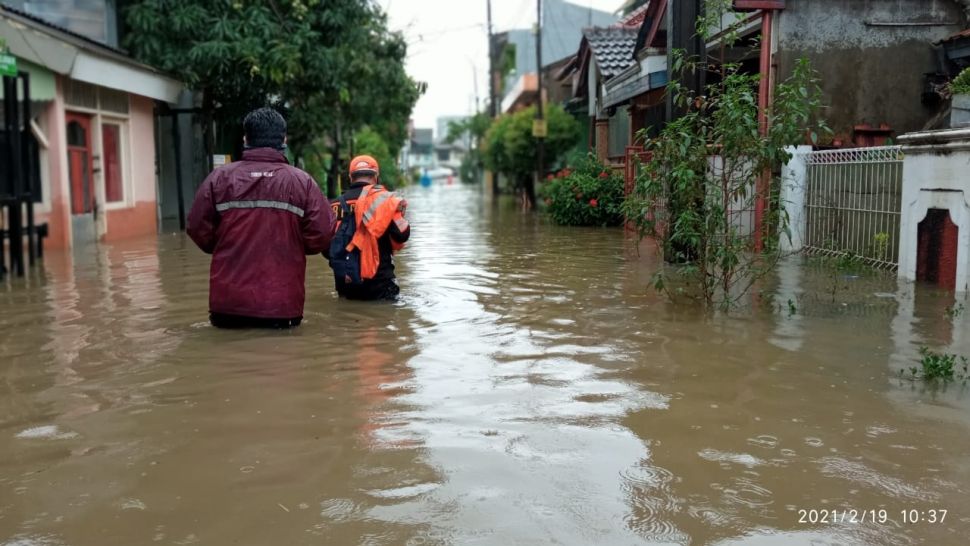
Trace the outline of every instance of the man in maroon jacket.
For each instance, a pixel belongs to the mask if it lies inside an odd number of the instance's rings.
[[[333,234],[333,217],[330,205],[313,179],[306,172],[289,165],[283,153],[286,141],[286,122],[280,114],[271,108],[262,108],[249,113],[244,120],[244,150],[242,160],[218,168],[209,175],[198,190],[188,220],[188,234],[202,251],[213,255],[210,273],[210,320],[215,327],[232,328],[258,327],[285,328],[299,325],[304,314],[306,255],[320,254],[328,248]]]

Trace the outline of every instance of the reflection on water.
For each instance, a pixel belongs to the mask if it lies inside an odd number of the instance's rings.
[[[394,306],[336,300],[325,261],[311,260],[306,321],[293,332],[217,331],[205,323],[208,260],[181,236],[111,245],[47,257],[43,269],[0,290],[0,545],[211,544],[957,544],[970,530],[967,453],[970,448],[970,393],[961,385],[937,386],[901,380],[897,370],[915,362],[920,345],[970,355],[966,316],[947,316],[953,297],[879,276],[839,278],[796,262],[785,263],[772,281],[776,296],[753,311],[711,318],[689,307],[670,305],[648,287],[655,260],[645,246],[639,254],[620,230],[558,228],[480,196],[475,189],[453,186],[408,190],[416,233],[398,262],[404,297]],[[887,509],[892,523],[799,523],[799,509]],[[903,524],[900,510],[948,509],[944,523]]]

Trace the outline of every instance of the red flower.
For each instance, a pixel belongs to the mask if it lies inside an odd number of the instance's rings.
[[[600,179],[605,179],[609,177],[609,174],[605,171],[603,172],[601,172],[599,176]]]
[[[596,207],[598,206],[598,200],[594,198],[589,201],[590,206],[595,208]]]
[[[567,168],[568,169],[563,169],[563,175],[561,176],[565,176],[567,177],[571,174],[571,170]]]
[[[548,174],[546,178],[546,179],[550,181],[554,179],[554,175],[552,174]]]

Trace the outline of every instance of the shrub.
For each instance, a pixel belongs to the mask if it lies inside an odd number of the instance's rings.
[[[951,82],[950,87],[951,92],[955,95],[960,94],[970,94],[970,67],[965,69]]]
[[[569,167],[549,177],[540,187],[540,195],[547,206],[547,210],[554,222],[560,225],[581,226],[616,226],[622,224],[623,216],[621,208],[624,196],[623,188],[624,184],[623,178],[601,163],[593,155],[588,155]]]
[[[966,379],[968,368],[968,359],[965,357],[959,357],[955,355],[943,353],[938,353],[925,346],[921,346],[919,350],[921,358],[920,362],[922,369],[920,374],[915,368],[911,368],[912,375],[915,377],[919,376],[926,380],[937,379],[941,379],[945,381],[956,379]],[[958,373],[957,367],[958,363],[962,365],[962,373]]]

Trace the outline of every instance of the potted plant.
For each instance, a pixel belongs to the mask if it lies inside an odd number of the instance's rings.
[[[951,127],[963,127],[970,126],[970,68],[966,68],[951,82],[950,89],[952,96],[951,114],[950,123]]]

